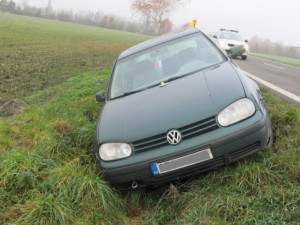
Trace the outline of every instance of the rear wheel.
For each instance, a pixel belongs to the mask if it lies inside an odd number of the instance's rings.
[[[247,58],[247,56],[242,56],[244,55],[241,56],[242,60],[246,60]]]

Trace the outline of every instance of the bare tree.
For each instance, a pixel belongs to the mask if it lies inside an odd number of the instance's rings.
[[[164,20],[168,18],[166,17],[180,5],[185,1],[183,0],[132,0],[131,7],[134,12],[140,14],[142,18],[144,18],[145,22],[149,25],[149,24],[153,26],[155,29],[156,34],[161,34],[161,25]]]
[[[172,22],[168,19],[166,19],[162,21],[160,25],[160,30],[161,34],[165,34],[170,32],[171,31],[172,31],[173,26]]]
[[[57,19],[61,21],[70,22],[71,21],[71,17],[69,13],[66,11],[60,11],[62,12],[57,13]]]

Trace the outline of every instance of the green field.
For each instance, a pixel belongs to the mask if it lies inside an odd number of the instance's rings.
[[[121,51],[138,42],[145,40],[150,37],[140,35],[103,29],[92,27],[54,21],[21,16],[15,16],[0,13],[0,72],[1,76],[0,89],[1,94],[0,101],[0,116],[13,114],[20,110],[20,104],[23,103],[24,98],[36,92],[60,83],[65,81],[69,78],[84,72],[95,72],[99,71],[103,68],[111,67],[115,59]],[[5,103],[5,107],[1,108],[2,107]],[[40,99],[44,101],[47,99]]]
[[[270,112],[277,140],[274,147],[230,166],[220,168],[207,174],[200,178],[192,178],[187,181],[149,190],[145,189],[119,193],[108,185],[101,177],[91,153],[96,122],[103,105],[95,102],[95,93],[100,90],[106,90],[108,80],[113,63],[119,52],[132,45],[148,38],[140,35],[52,21],[10,15],[0,14],[1,46],[1,62],[0,83],[2,103],[10,101],[21,105],[9,104],[3,113],[15,115],[0,118],[0,224],[79,224],[124,224],[128,225],[143,224],[247,224],[294,224],[300,222],[300,110],[278,98],[265,89],[262,90]]]
[[[258,53],[250,53],[250,55],[266,59],[273,61],[275,61],[281,63],[282,63],[293,66],[300,67],[300,59],[299,59],[284,57],[277,56],[264,54]]]

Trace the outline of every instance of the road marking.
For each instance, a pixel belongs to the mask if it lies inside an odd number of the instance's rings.
[[[256,76],[245,71],[243,72],[249,77],[265,86],[266,86],[271,89],[291,99],[299,103],[300,105],[300,97],[279,87],[257,77]]]
[[[280,69],[284,70],[284,68],[273,65],[272,64],[264,63],[266,65],[274,67]]]

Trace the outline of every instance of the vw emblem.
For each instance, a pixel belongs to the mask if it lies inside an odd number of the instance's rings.
[[[175,130],[172,130],[168,132],[167,135],[167,142],[168,140],[169,144],[174,145],[176,145],[180,143],[182,138],[182,137],[179,131]]]

